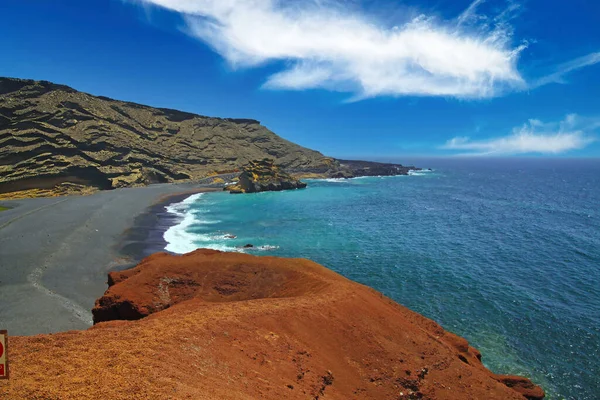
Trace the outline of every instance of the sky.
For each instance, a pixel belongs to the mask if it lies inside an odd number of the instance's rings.
[[[600,157],[600,2],[595,0],[363,0],[1,0],[0,5],[0,76],[46,80],[63,84],[88,93],[160,107],[172,108],[212,116],[256,119],[283,138],[338,158],[396,158],[404,156],[471,156]]]

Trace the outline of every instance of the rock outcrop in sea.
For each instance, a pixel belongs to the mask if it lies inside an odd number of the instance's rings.
[[[307,185],[284,171],[280,167],[276,165],[274,160],[266,158],[261,160],[252,161],[243,167],[237,183],[223,188],[231,193],[253,193],[267,191],[276,191],[305,188]]]
[[[11,381],[0,381],[0,399],[42,398],[47,399],[274,399],[439,399],[454,400],[469,399],[506,400],[541,399],[544,391],[525,378],[496,376],[483,366],[480,353],[461,338],[443,329],[436,323],[394,302],[372,289],[349,280],[309,260],[264,257],[202,249],[182,256],[158,253],[145,259],[134,269],[109,273],[109,288],[94,307],[95,326],[87,330],[28,337],[11,337]]]

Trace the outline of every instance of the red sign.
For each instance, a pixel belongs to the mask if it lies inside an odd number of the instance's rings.
[[[7,345],[8,339],[8,335],[6,330],[0,330],[0,379],[9,379],[8,360],[8,356],[7,351],[8,353]]]

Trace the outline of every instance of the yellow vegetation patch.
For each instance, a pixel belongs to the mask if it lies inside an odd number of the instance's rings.
[[[93,187],[88,187],[77,185],[60,185],[51,189],[31,189],[0,194],[0,200],[26,199],[27,198],[56,197],[70,195],[89,195],[99,190]]]
[[[12,192],[4,193],[0,194],[0,200],[24,199],[25,198],[50,197],[60,196],[51,190],[41,189],[31,189],[27,190]]]

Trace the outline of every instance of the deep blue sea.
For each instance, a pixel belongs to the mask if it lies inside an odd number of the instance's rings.
[[[235,251],[247,243],[255,246],[249,253],[309,258],[361,283],[371,286],[400,303],[438,322],[445,328],[466,338],[482,352],[484,364],[494,372],[528,376],[545,388],[549,399],[600,400],[600,160],[530,159],[472,159],[414,160],[415,164],[434,169],[409,176],[360,178],[348,180],[310,180],[308,189],[243,195],[212,193],[197,195],[168,207],[180,223],[165,232],[168,250],[181,253],[204,247]]]

